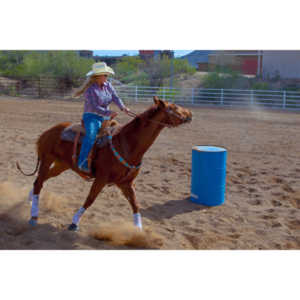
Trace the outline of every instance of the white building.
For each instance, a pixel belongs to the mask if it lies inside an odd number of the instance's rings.
[[[266,51],[262,51],[262,74],[263,78],[269,78],[280,77],[280,79],[300,79],[300,51],[280,50]]]

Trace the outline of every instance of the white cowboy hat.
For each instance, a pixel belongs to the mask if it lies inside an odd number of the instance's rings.
[[[101,75],[113,75],[115,74],[113,70],[113,69],[108,66],[107,66],[105,62],[99,62],[94,64],[93,63],[92,70],[86,74],[86,76]]]

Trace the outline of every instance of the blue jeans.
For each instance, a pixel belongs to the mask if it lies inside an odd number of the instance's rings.
[[[86,171],[89,171],[88,166],[88,156],[96,140],[96,137],[100,128],[101,128],[103,120],[107,119],[107,117],[103,117],[92,113],[84,113],[83,116],[83,120],[86,133],[83,140],[78,161],[78,167]]]

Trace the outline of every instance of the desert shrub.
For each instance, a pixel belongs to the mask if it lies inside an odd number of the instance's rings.
[[[124,77],[126,81],[126,77],[131,76],[134,74],[138,73],[141,68],[142,70],[141,65],[145,62],[138,57],[136,57],[124,56],[122,59],[115,64],[113,66],[113,70],[114,68],[116,74],[116,78],[122,81]]]
[[[269,83],[265,82],[255,82],[251,85],[251,89],[258,90],[269,90],[270,88]]]
[[[202,81],[202,87],[206,88],[217,89],[223,88],[226,89],[230,89],[237,88],[237,83],[241,84],[242,83],[246,84],[246,82],[238,71],[233,70],[228,67],[216,67],[215,71],[203,76]]]
[[[126,84],[144,86],[148,86],[150,83],[150,79],[148,74],[142,71],[140,71],[136,73],[132,73],[122,78],[123,82]]]
[[[90,69],[95,60],[79,57],[76,51],[4,51],[0,51],[0,73],[4,76],[19,79],[27,78],[36,79],[46,77],[50,78],[51,77],[57,81],[56,85],[63,86],[66,90],[74,86],[76,87],[80,85],[80,80]]]
[[[165,98],[165,100],[169,100],[170,101],[174,99],[180,92],[179,90],[170,89],[166,88],[162,89],[159,89],[156,94],[156,96],[157,96],[161,99]]]
[[[171,59],[165,56],[161,59],[152,59],[145,61],[141,60],[139,57],[123,57],[120,61],[116,63],[113,67],[116,73],[116,78],[123,82],[128,84],[139,85],[143,85],[162,86],[164,79],[168,78],[172,75],[181,74],[194,74],[196,71],[196,69],[190,66],[187,60],[177,59]]]
[[[30,53],[32,52],[30,51],[11,51],[5,50],[7,51],[0,51],[0,73],[2,76],[9,77],[14,77],[19,71],[21,67],[24,60],[24,57]]]

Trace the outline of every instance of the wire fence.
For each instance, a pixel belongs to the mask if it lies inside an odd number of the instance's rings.
[[[180,104],[201,106],[228,107],[261,107],[274,109],[293,110],[300,110],[300,92],[267,90],[251,90],[229,89],[181,88],[157,87],[118,85],[114,85],[121,99],[127,102],[131,102],[135,103],[142,102],[153,102],[153,96],[157,96],[161,99]],[[79,86],[84,82],[84,78],[73,81],[51,77],[12,79],[0,77],[0,95],[7,95],[17,97],[23,97],[55,99],[70,99]]]

